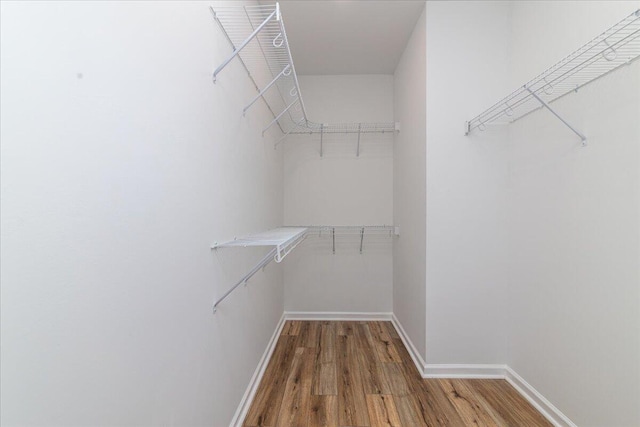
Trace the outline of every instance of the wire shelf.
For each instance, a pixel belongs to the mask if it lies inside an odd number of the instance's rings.
[[[233,48],[232,55],[213,72],[214,83],[218,75],[231,60],[237,56],[251,79],[258,94],[243,108],[243,115],[260,99],[264,101],[270,111],[273,118],[272,122],[263,129],[263,134],[276,125],[283,135],[282,140],[291,134],[358,133],[359,134],[395,132],[398,128],[396,123],[391,122],[381,123],[336,123],[328,124],[313,122],[308,119],[301,93],[279,5],[235,6],[223,5],[210,10]]]
[[[475,129],[485,131],[487,124],[512,123],[538,109],[546,107],[585,141],[584,136],[574,129],[549,107],[550,103],[584,86],[624,65],[629,64],[640,56],[640,8],[533,79],[466,123],[466,135]]]
[[[241,285],[246,283],[259,271],[264,268],[272,261],[280,262],[292,251],[305,240],[307,236],[312,234],[320,237],[330,236],[332,240],[333,254],[336,254],[336,235],[358,235],[360,240],[359,253],[363,253],[365,232],[368,237],[374,235],[392,236],[397,234],[397,229],[392,226],[286,226],[220,243],[214,243],[210,248],[215,249],[229,247],[249,247],[262,246],[273,247],[255,266],[213,303],[213,313],[217,312],[218,306],[236,289]]]
[[[213,303],[213,313],[216,313],[218,305],[223,301],[236,289],[241,285],[247,283],[250,278],[274,260],[279,263],[292,251],[301,243],[305,240],[307,232],[307,228],[301,227],[282,227],[267,231],[246,236],[222,243],[215,243],[210,247],[213,249],[233,247],[267,246],[273,248],[246,274]]]
[[[326,124],[309,123],[307,127],[298,129],[290,133],[293,134],[302,134],[319,133],[322,131],[328,134],[332,133],[349,134],[356,134],[360,133],[364,134],[369,133],[394,133],[397,129],[397,124],[394,122],[372,123],[348,123]]]
[[[337,226],[327,225],[311,225],[303,227],[307,229],[307,234],[322,234],[334,232],[339,235],[349,235],[347,234],[360,235],[363,229],[366,234],[374,234],[393,235],[395,230],[394,226],[380,225]]]
[[[303,226],[307,230],[305,235],[314,235],[318,237],[326,237],[331,239],[332,247],[332,253],[336,255],[336,236],[358,236],[359,240],[359,253],[363,255],[365,236],[369,237],[376,236],[393,237],[394,235],[398,235],[398,229],[393,226],[382,225],[342,226],[311,225],[309,226]]]
[[[308,230],[304,227],[282,227],[271,230],[246,236],[222,243],[214,243],[212,249],[228,247],[270,246],[276,246],[276,251],[275,258],[276,262],[281,262],[284,257],[303,239]]]

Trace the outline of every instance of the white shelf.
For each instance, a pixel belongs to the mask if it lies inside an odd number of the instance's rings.
[[[276,262],[281,262],[288,253],[300,243],[308,229],[304,227],[282,227],[259,233],[254,234],[229,241],[212,245],[212,249],[228,247],[272,246],[276,248],[275,259]]]
[[[522,86],[464,124],[467,135],[475,130],[484,131],[489,124],[511,123],[540,108],[547,108],[554,114],[585,142],[586,137],[574,128],[548,105],[552,102],[579,89],[589,83],[617,69],[630,63],[640,57],[640,8],[581,47]]]
[[[381,225],[342,226],[316,225],[311,225],[303,227],[307,230],[306,235],[316,234],[320,237],[326,236],[331,238],[332,242],[332,251],[334,255],[336,252],[336,236],[345,235],[354,235],[359,236],[360,240],[359,253],[363,254],[365,236],[387,236],[391,237],[395,235],[399,235],[399,228],[393,226]]]
[[[219,298],[213,303],[213,313],[216,313],[218,305],[232,293],[239,286],[246,283],[255,274],[274,260],[278,263],[305,239],[307,231],[305,227],[282,227],[236,239],[226,242],[212,245],[212,249],[231,247],[246,247],[261,246],[274,247],[254,267]]]
[[[233,48],[233,52],[214,72],[214,81],[230,61],[237,57],[242,64],[258,93],[253,99],[247,101],[242,113],[246,113],[258,100],[262,99],[271,113],[274,120],[263,129],[263,134],[273,127],[277,127],[283,135],[282,139],[291,134],[357,133],[361,134],[394,132],[398,129],[394,122],[369,123],[336,123],[328,124],[313,122],[308,119],[297,77],[279,5],[271,5],[243,6],[222,6],[211,9],[215,18]]]

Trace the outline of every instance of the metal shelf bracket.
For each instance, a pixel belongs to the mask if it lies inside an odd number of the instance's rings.
[[[554,115],[564,124],[572,131],[581,138],[582,144],[583,147],[587,145],[586,138],[582,133],[577,130],[557,113],[550,105],[541,98],[533,91],[528,87],[525,86],[525,89],[530,92],[532,96],[536,98],[540,103]]]

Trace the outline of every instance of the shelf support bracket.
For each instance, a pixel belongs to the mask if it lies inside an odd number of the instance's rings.
[[[274,16],[278,16],[279,9],[277,8],[258,26],[240,46],[234,50],[232,54],[213,72],[213,81],[215,84],[217,76],[235,56],[237,56],[240,52],[263,28]],[[214,10],[214,17],[216,16]]]
[[[360,243],[360,249],[359,251],[361,255],[363,252],[363,241],[365,228],[363,226],[361,229],[360,238],[361,236]]]
[[[359,123],[358,127],[358,131],[357,148],[357,157],[359,157],[360,150],[360,146],[361,130],[361,123]]]
[[[275,123],[295,104],[299,101],[299,98],[298,98],[292,102],[277,116],[274,119],[267,127],[263,129],[262,134],[263,137],[265,133],[274,123]]]
[[[587,138],[559,115],[554,109],[552,109],[550,105],[541,98],[533,91],[529,87],[525,86],[525,89],[530,92],[532,96],[536,98],[541,104],[553,114],[561,121],[572,131],[578,136],[579,136],[582,142],[582,146],[586,146],[587,144],[586,140]]]
[[[321,124],[320,137],[320,157],[323,157],[323,138],[324,124]],[[335,252],[335,247],[334,249],[334,254]]]
[[[259,99],[264,95],[266,91],[270,89],[276,82],[278,79],[284,75],[290,75],[285,73],[289,70],[291,66],[288,64],[269,84],[258,93],[254,98],[243,110],[243,116],[244,116],[247,110]]]
[[[242,278],[232,287],[219,298],[213,305],[213,313],[215,314],[217,311],[217,306],[231,294],[235,289],[241,285],[245,285],[251,277],[256,274],[259,270],[264,268],[273,260],[277,253],[277,250],[274,248],[263,258],[261,260],[253,269]]]
[[[335,227],[333,227],[332,230],[332,251],[335,256]]]

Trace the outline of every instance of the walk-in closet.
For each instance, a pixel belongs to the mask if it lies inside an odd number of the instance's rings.
[[[4,426],[417,427],[639,427],[640,417],[640,1],[445,0],[122,1],[0,1],[1,294],[0,423]]]

